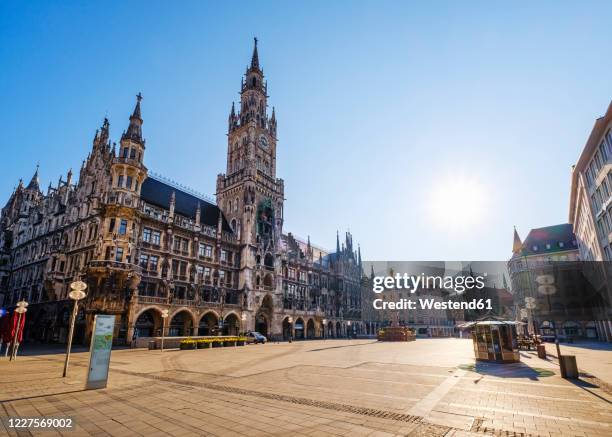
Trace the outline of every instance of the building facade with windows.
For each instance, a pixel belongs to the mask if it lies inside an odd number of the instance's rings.
[[[592,273],[593,263],[582,261],[579,246],[571,224],[568,223],[532,229],[523,242],[519,237],[518,232],[514,230],[513,253],[508,265],[517,316],[523,319],[529,332],[541,335],[591,339],[610,341],[609,321],[599,310],[610,306],[600,298],[607,292],[599,286],[601,275]]]
[[[601,289],[602,303],[603,310],[598,316],[601,331],[606,333],[607,340],[612,341],[612,285],[609,279],[612,273],[609,267],[612,260],[612,103],[610,103],[605,114],[596,120],[589,136],[576,164],[572,167],[569,214],[569,221],[573,224],[577,239],[581,259],[585,261],[603,262],[598,266],[601,271],[600,280],[597,285]]]
[[[579,158],[572,170],[571,181],[569,220],[574,226],[582,259],[586,261],[612,261],[612,249],[610,245],[612,239],[612,102],[605,115],[596,121]]]
[[[306,338],[346,336],[350,331],[361,332],[361,253],[348,232],[342,240],[336,235],[336,252],[324,250],[283,230],[284,182],[276,176],[277,123],[275,110],[268,117],[267,90],[256,44],[241,86],[239,110],[233,104],[228,120],[227,172],[217,176],[216,201],[150,172],[145,165],[146,143],[142,134],[141,95],[117,146],[110,140],[110,125],[107,119],[95,135],[92,147],[75,182],[72,172],[42,193],[37,170],[27,186],[21,181],[2,210],[0,221],[0,297],[9,308],[22,298],[29,302],[26,337],[42,341],[65,341],[71,305],[68,295],[70,283],[80,277],[89,287],[77,318],[76,341],[85,341],[90,337],[94,314],[115,314],[117,339],[124,342],[162,334],[161,310],[169,310],[165,335],[181,336],[229,334],[255,329],[273,338]]]

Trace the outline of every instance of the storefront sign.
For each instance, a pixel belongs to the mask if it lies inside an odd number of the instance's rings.
[[[106,387],[107,383],[115,320],[115,316],[111,315],[95,315],[94,327],[90,347],[90,356],[88,376],[86,385],[86,389],[97,389]]]

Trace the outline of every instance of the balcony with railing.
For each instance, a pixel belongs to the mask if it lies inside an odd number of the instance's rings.
[[[176,298],[170,299],[166,297],[154,296],[143,296],[139,295],[137,298],[139,304],[148,305],[164,305],[213,308],[219,310],[230,310],[232,309],[237,310],[242,309],[238,299],[233,299],[230,301],[221,302],[218,295],[216,300],[211,300],[210,296],[206,300],[202,295],[200,299],[186,299]]]
[[[107,194],[105,201],[106,205],[113,205],[120,206],[135,207],[137,206],[138,198],[131,193],[116,190],[118,191],[112,191]]]
[[[88,262],[88,267],[94,269],[99,269],[104,268],[116,270],[129,271],[133,271],[137,273],[142,273],[142,268],[137,265],[125,262],[121,262],[109,260],[92,260]]]
[[[145,304],[168,304],[168,298],[164,297],[154,296],[140,296],[139,294],[138,299],[138,303]]]
[[[132,158],[128,157],[119,156],[114,158],[113,159],[112,163],[117,164],[123,164],[137,167],[142,166],[142,163],[138,160],[136,158]]]
[[[273,292],[275,289],[275,287],[271,286],[262,285],[258,285],[254,288],[258,291],[267,292]]]

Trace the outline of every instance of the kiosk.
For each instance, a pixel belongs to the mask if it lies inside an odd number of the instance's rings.
[[[484,361],[504,363],[513,363],[521,361],[518,347],[516,327],[519,322],[488,318],[481,320],[472,322],[468,322],[459,326],[461,328],[471,328],[475,356],[478,361]]]

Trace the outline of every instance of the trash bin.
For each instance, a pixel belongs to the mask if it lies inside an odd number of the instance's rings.
[[[542,359],[546,359],[546,349],[544,344],[538,344],[537,347],[537,351],[538,357]]]
[[[572,355],[560,355],[560,360],[561,377],[568,379],[575,379],[579,378],[579,373],[578,371],[576,357]]]
[[[156,347],[155,341],[149,341],[148,344],[148,348],[149,350],[153,350],[157,348]]]

